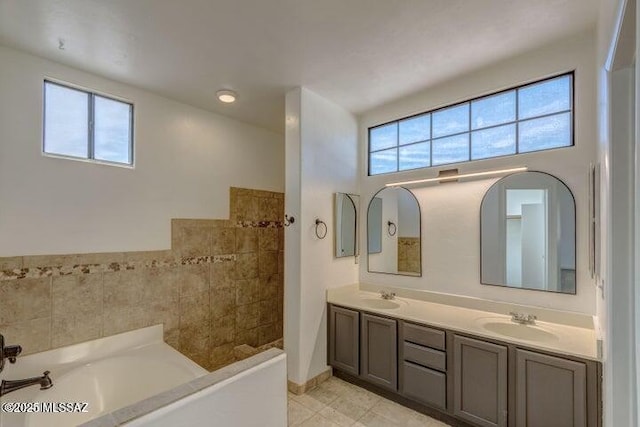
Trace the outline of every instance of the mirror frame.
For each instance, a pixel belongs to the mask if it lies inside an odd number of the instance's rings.
[[[573,203],[574,231],[573,245],[574,247],[576,272],[577,274],[578,257],[577,234],[577,206],[574,193],[571,189],[563,180],[552,174],[547,172],[536,170],[526,170],[528,171],[512,173],[502,177],[493,183],[485,192],[482,199],[479,210],[480,252],[479,260],[480,282],[481,285],[492,286],[509,289],[516,289],[528,291],[533,291],[564,295],[577,295],[578,283],[578,276],[576,273],[574,288],[574,292],[562,292],[550,290],[531,288],[523,288],[515,287],[504,284],[487,283],[483,282],[482,265],[483,252],[482,249],[482,213],[487,194],[504,179],[511,176],[528,173],[538,173],[546,175],[558,181],[566,188],[570,195]]]
[[[403,186],[399,186],[387,187],[385,186],[372,195],[368,204],[367,203],[366,219],[367,217],[366,228],[367,232],[366,236],[367,242],[367,249],[366,253],[367,257],[367,272],[369,273],[384,274],[396,276],[413,277],[422,277],[423,270],[422,253],[422,216],[421,207],[419,201],[413,192],[409,189]],[[409,192],[415,201],[418,208],[420,243],[419,249],[420,265],[420,272],[415,274],[410,274],[394,273],[379,271],[373,271],[370,269],[369,252],[369,244],[370,242],[368,230],[369,230],[368,224],[369,220],[369,211],[372,202],[376,197],[380,193],[386,189],[390,189],[391,188],[400,188]]]
[[[336,225],[334,228],[334,258],[338,259],[340,258],[359,257],[360,244],[359,243],[359,229],[360,223],[359,219],[360,209],[360,195],[350,193],[336,192],[335,191],[333,200],[334,206],[334,222]],[[346,196],[351,202],[354,208],[355,213],[354,234],[354,255],[346,255],[338,256],[337,252],[338,242],[338,230],[337,226],[338,221],[337,214],[337,198],[339,194]],[[354,196],[358,198],[358,204],[356,204],[353,198]]]

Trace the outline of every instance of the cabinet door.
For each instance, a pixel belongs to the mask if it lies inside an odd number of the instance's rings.
[[[583,427],[587,425],[587,411],[586,364],[567,360],[560,358],[518,349],[516,353],[516,427]]]
[[[361,339],[362,359],[362,372],[361,377],[366,380],[377,385],[393,390],[397,390],[397,324],[396,320],[384,318],[367,314],[362,314],[362,335]]]
[[[330,306],[329,313],[329,364],[335,368],[354,375],[359,375],[359,312],[338,307]]]
[[[507,392],[508,388],[507,375],[507,362],[508,354],[507,347],[456,335],[454,335],[454,415],[482,427],[499,427],[507,425]]]

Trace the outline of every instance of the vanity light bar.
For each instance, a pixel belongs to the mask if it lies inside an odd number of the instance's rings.
[[[386,187],[391,187],[434,182],[449,181],[464,178],[487,176],[511,173],[528,171],[528,167],[519,167],[515,168],[489,171],[468,173],[448,175],[432,178],[408,181],[398,182],[385,184]]]

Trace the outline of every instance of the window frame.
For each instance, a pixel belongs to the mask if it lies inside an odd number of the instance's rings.
[[[440,168],[444,166],[463,164],[478,161],[509,157],[539,152],[571,148],[575,146],[575,69],[528,82],[523,84],[492,92],[407,116],[372,126],[367,128],[367,176],[379,176],[419,170],[424,169]],[[570,77],[569,109],[557,111],[523,119],[519,119],[519,90],[542,83],[566,76]],[[566,146],[546,148],[538,150],[519,152],[519,124],[525,122],[557,115],[562,115],[570,112],[570,144]],[[482,99],[486,99],[512,91],[515,91],[515,120],[476,129],[472,127],[472,103]],[[472,159],[472,136],[473,132],[488,130],[511,125],[515,125],[515,153],[494,156],[476,159]],[[433,113],[460,106],[468,104],[469,126],[468,130],[433,138]],[[468,160],[441,164],[433,165],[433,142],[441,139],[468,134],[468,147],[469,155]],[[400,122],[421,116],[430,114],[430,125],[429,138],[400,145]],[[400,170],[400,157],[399,152],[400,148],[419,144],[429,142],[429,166],[424,166]],[[396,144],[382,149],[371,151],[371,134],[372,130],[392,124],[396,124]],[[393,171],[374,174],[371,173],[371,154],[393,149],[397,149],[396,156],[396,169]]]
[[[41,154],[46,157],[72,160],[89,163],[106,165],[132,169],[135,169],[135,106],[134,102],[128,99],[112,95],[49,77],[45,77],[43,80],[42,124],[42,133]],[[46,87],[47,83],[67,89],[84,93],[88,96],[87,111],[88,115],[87,132],[87,157],[82,157],[65,154],[55,153],[46,151],[45,146],[46,126],[47,122],[46,112],[47,92]],[[130,162],[129,163],[98,159],[95,158],[95,98],[97,97],[126,104],[130,106],[130,115],[129,126],[130,124],[128,150]]]

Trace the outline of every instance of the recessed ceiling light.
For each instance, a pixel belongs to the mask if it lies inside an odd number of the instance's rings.
[[[224,103],[232,103],[236,101],[237,95],[234,91],[230,90],[219,90],[216,94],[219,100]]]

